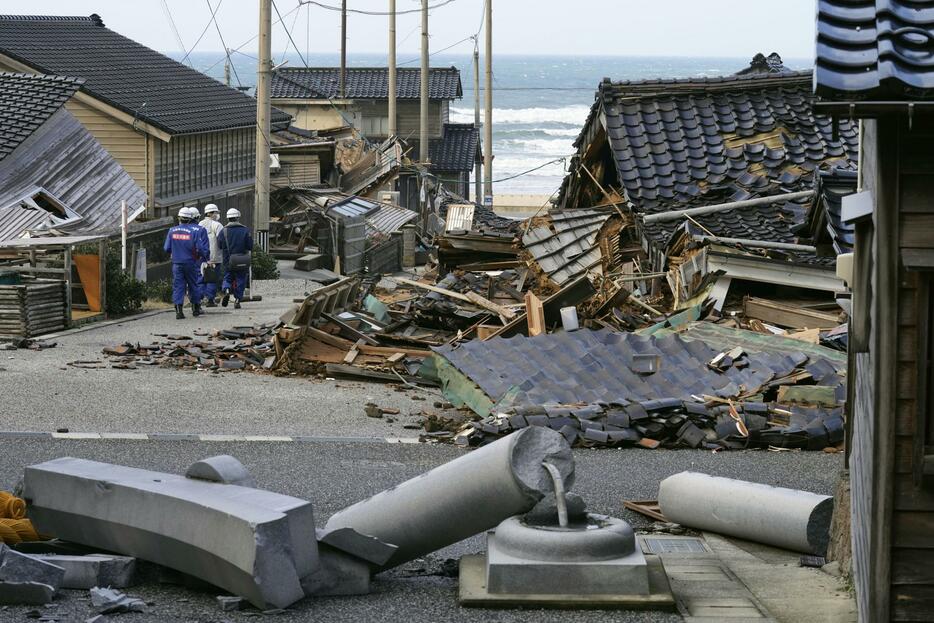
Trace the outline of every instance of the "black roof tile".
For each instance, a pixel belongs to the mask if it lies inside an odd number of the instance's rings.
[[[928,100],[934,98],[934,57],[929,53],[934,39],[934,4],[913,0],[818,0],[816,60],[815,65],[815,91],[824,100]]]
[[[0,15],[0,53],[43,73],[84,78],[83,91],[170,134],[183,134],[255,126],[256,107],[254,99],[170,58],[106,28],[99,16],[24,16]],[[274,110],[273,123],[287,124],[289,116]]]
[[[331,67],[305,68],[282,68],[274,73],[271,84],[272,98],[319,99],[339,98],[340,69]],[[352,67],[345,70],[345,97],[352,99],[388,99],[388,68],[364,68]],[[459,70],[454,67],[429,69],[429,99],[455,99],[463,96]],[[398,68],[396,79],[397,99],[416,99],[420,97],[421,68]]]
[[[443,125],[442,138],[431,140],[429,146],[429,157],[432,169],[440,171],[473,171],[480,148],[480,130],[472,124],[457,124],[449,123]]]
[[[84,80],[68,77],[0,72],[0,161],[13,151],[71,98],[81,85]]]

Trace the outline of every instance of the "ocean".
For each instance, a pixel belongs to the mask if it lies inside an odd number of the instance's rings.
[[[709,76],[731,74],[747,66],[752,55],[745,58],[652,57],[616,56],[535,56],[505,55],[493,59],[493,113],[494,189],[496,193],[550,194],[559,187],[565,171],[565,164],[559,161],[540,167],[546,162],[568,156],[574,152],[572,144],[587,117],[598,84],[605,76],[613,80]],[[464,98],[454,102],[451,109],[451,121],[471,123],[474,119],[474,102],[472,56],[460,54],[440,54],[431,57],[431,66],[455,66],[461,70]],[[223,81],[224,61],[222,53],[199,52],[190,55],[193,67]],[[256,60],[250,56],[236,53],[232,56],[236,71],[232,80],[247,86],[255,86]],[[376,54],[348,54],[348,66],[385,66],[387,56]],[[313,54],[307,59],[309,66],[337,66],[339,55]],[[289,67],[299,67],[303,64],[296,54],[274,54],[276,64],[286,61]],[[790,70],[811,68],[811,59],[783,59]],[[417,67],[419,62],[415,54],[399,54],[399,66]]]

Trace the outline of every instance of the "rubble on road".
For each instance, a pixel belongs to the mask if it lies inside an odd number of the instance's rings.
[[[142,613],[146,612],[146,603],[140,599],[128,596],[111,588],[94,587],[90,589],[91,606],[101,614],[107,614],[126,613],[133,612]]]
[[[21,349],[30,350],[43,350],[56,347],[58,342],[53,342],[31,338],[14,338],[7,341],[0,341],[0,351],[8,351]]]
[[[13,550],[0,542],[0,604],[17,604],[38,605],[49,603],[53,598],[57,590],[61,587],[65,572],[63,568]]]

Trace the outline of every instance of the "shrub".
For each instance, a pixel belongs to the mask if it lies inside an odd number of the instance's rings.
[[[168,279],[164,279],[147,283],[145,296],[146,300],[160,301],[166,303],[172,303],[172,282]]]
[[[259,248],[255,247],[252,252],[252,278],[256,280],[272,280],[279,279],[279,272],[276,259],[271,255]]]
[[[121,269],[120,249],[112,244],[108,251],[106,263],[106,313],[113,315],[122,315],[132,313],[140,309],[147,294],[147,288],[145,283],[137,280],[132,276]]]

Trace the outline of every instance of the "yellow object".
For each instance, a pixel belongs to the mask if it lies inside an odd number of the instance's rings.
[[[30,520],[26,519],[10,519],[6,520],[0,520],[0,522],[13,530],[22,541],[37,541],[42,540],[36,531]]]
[[[8,520],[0,520],[0,543],[11,545],[21,542],[22,538],[18,534],[12,527],[6,525],[2,522]]]
[[[23,519],[26,514],[26,505],[24,500],[14,496],[10,493],[4,491],[0,491],[0,519]]]

